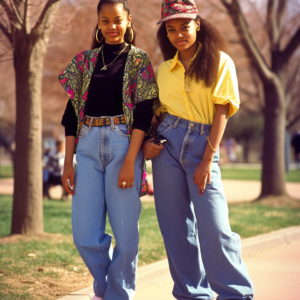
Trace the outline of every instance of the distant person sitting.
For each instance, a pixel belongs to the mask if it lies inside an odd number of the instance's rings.
[[[229,139],[227,139],[225,143],[226,148],[226,152],[228,156],[229,161],[231,162],[235,162],[237,159],[237,157],[235,151],[236,143],[235,139],[231,138]]]
[[[65,145],[63,141],[57,141],[56,146],[56,151],[49,155],[48,161],[46,167],[46,168],[49,172],[49,175],[48,180],[46,186],[47,186],[46,191],[48,198],[51,199],[50,195],[49,194],[49,190],[50,186],[55,186],[59,185],[62,186],[62,183],[61,178],[63,170],[65,157]],[[62,196],[62,199],[65,195],[65,192]]]
[[[298,130],[294,135],[292,141],[292,146],[294,147],[295,159],[297,168],[300,168],[300,129],[298,129]]]

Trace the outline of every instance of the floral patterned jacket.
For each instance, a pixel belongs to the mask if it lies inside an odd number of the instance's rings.
[[[123,109],[126,120],[126,125],[128,129],[129,139],[131,138],[134,112],[137,104],[143,101],[152,99],[158,97],[158,88],[155,79],[155,75],[150,61],[146,53],[140,49],[133,46],[131,46],[126,62],[123,80]],[[80,130],[83,122],[85,106],[88,96],[89,88],[93,72],[95,68],[98,58],[103,46],[99,48],[82,52],[75,56],[64,72],[59,75],[59,81],[67,93],[71,101],[78,119],[78,124],[75,148],[76,153]],[[157,128],[157,122],[155,113],[153,113],[154,118],[146,136],[150,137],[155,136]],[[146,168],[144,168],[141,196],[146,195],[148,191],[146,176]],[[153,108],[153,112],[159,105],[159,101],[155,101]]]

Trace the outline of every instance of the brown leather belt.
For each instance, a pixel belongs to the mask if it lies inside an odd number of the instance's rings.
[[[126,124],[126,119],[124,114],[123,116],[117,117],[112,117],[98,118],[94,118],[86,116],[85,116],[83,124],[87,126],[90,126],[90,123],[93,128],[94,127],[109,126],[112,124],[112,119],[114,123],[114,124],[118,125],[122,124]],[[91,119],[92,121],[92,125],[91,123]]]

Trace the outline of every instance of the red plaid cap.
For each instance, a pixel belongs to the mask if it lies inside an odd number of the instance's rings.
[[[195,0],[163,0],[162,5],[161,16],[161,20],[156,24],[158,25],[169,20],[179,18],[185,18],[196,19],[196,18],[199,14],[198,10],[194,1]]]

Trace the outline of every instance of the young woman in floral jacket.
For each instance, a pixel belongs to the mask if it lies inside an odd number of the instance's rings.
[[[145,135],[153,135],[154,128],[151,124],[153,113],[158,103],[158,91],[153,70],[147,54],[134,46],[135,37],[129,8],[126,0],[101,0],[98,5],[98,23],[95,29],[92,50],[82,52],[75,57],[67,68],[58,78],[70,97],[62,122],[66,132],[66,155],[64,171],[62,179],[65,190],[73,196],[72,205],[72,226],[75,245],[94,278],[94,300],[127,300],[132,299],[135,290],[136,268],[139,242],[138,223],[141,208],[140,195],[147,194],[147,187],[144,168],[144,157],[141,148]],[[106,219],[107,212],[116,242],[115,247],[112,254],[111,236],[105,233]],[[77,168],[75,173],[72,165],[74,150],[77,155]]]

